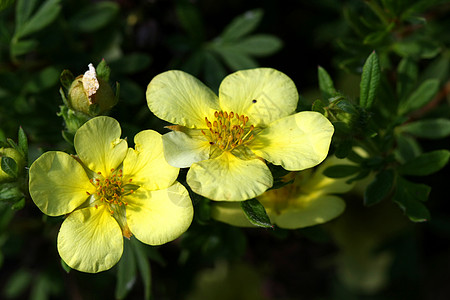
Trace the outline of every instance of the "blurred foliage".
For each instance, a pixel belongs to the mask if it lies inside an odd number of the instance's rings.
[[[279,2],[275,1],[159,1],[18,0],[0,2],[0,298],[5,299],[89,299],[94,298],[143,299],[446,299],[450,293],[445,281],[450,258],[450,214],[447,196],[450,124],[450,69],[450,2],[443,0],[372,0]],[[97,276],[73,271],[60,260],[56,248],[56,237],[62,218],[45,217],[33,204],[28,193],[28,167],[44,150],[72,151],[71,140],[76,129],[91,116],[76,111],[67,100],[71,82],[86,71],[89,63],[93,63],[119,98],[117,105],[100,113],[113,115],[121,123],[124,136],[130,137],[142,129],[152,128],[164,134],[166,125],[150,113],[144,97],[147,84],[156,74],[175,68],[190,72],[216,90],[223,77],[233,71],[260,66],[272,67],[284,72],[294,80],[302,96],[298,110],[316,110],[334,122],[335,130],[330,154],[353,161],[355,166],[338,165],[328,168],[325,175],[337,178],[351,176],[357,188],[343,196],[348,208],[338,219],[321,226],[288,231],[269,225],[264,210],[255,199],[241,205],[253,223],[269,227],[265,229],[239,229],[209,219],[209,199],[191,194],[195,207],[195,219],[189,230],[178,241],[159,247],[148,247],[135,239],[125,240],[124,254],[118,266]],[[285,174],[272,167],[276,183]],[[183,183],[186,173],[183,169],[178,180]]]

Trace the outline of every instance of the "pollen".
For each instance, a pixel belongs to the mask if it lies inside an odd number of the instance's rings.
[[[124,196],[131,194],[135,191],[122,181],[122,177],[123,173],[122,169],[117,170],[111,169],[112,173],[109,177],[105,178],[101,177],[97,177],[90,180],[92,184],[96,187],[95,198],[100,201],[101,205],[106,205],[110,213],[114,214],[115,210],[122,206],[126,206],[129,204],[124,200]],[[132,182],[131,178],[128,182]],[[96,209],[99,205],[95,205]],[[100,175],[100,172],[96,173]]]
[[[206,137],[210,145],[214,145],[225,151],[231,151],[239,146],[250,142],[253,138],[253,132],[255,128],[254,126],[249,124],[249,117],[242,114],[242,115],[232,112],[215,111],[214,116],[215,120],[210,120],[205,116],[205,123],[208,129],[201,130],[202,134]]]

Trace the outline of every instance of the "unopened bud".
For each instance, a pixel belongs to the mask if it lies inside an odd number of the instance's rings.
[[[75,111],[81,112],[90,116],[96,116],[112,108],[117,103],[117,99],[114,94],[112,89],[108,83],[102,79],[97,77],[96,71],[92,64],[89,64],[89,70],[82,75],[75,78],[70,87],[68,95],[68,100],[70,108]]]

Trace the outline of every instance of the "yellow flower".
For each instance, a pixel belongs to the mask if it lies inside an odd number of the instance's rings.
[[[288,174],[286,180],[294,180],[292,184],[288,184],[279,189],[270,190],[257,198],[264,207],[272,223],[281,228],[289,229],[293,229],[306,227],[324,223],[340,215],[345,210],[345,202],[339,197],[333,194],[345,193],[352,189],[354,184],[345,183],[348,178],[343,178],[335,179],[324,176],[323,171],[332,164],[345,164],[349,161],[343,161],[331,156],[315,170],[307,170]],[[222,202],[213,204],[211,213],[213,218],[232,225],[242,227],[253,227],[245,215],[238,203],[230,203]]]
[[[157,76],[149,83],[146,95],[150,110],[161,119],[177,125],[168,127],[175,130],[163,135],[163,141],[165,156],[169,164],[179,168],[190,167],[187,176],[187,182],[194,192],[213,200],[240,201],[253,198],[261,194],[273,185],[273,178],[264,160],[283,167],[288,170],[303,170],[319,164],[327,155],[334,128],[328,120],[319,113],[306,111],[295,114],[298,100],[297,90],[291,79],[277,70],[266,68],[259,68],[236,72],[226,77],[221,84],[218,96],[197,79],[190,75],[181,71],[168,71]]]
[[[135,149],[128,148],[126,140],[120,139],[121,131],[119,123],[111,117],[96,117],[87,122],[77,131],[74,141],[77,157],[55,151],[46,152],[34,162],[30,168],[30,193],[35,204],[46,214],[50,216],[67,215],[58,234],[57,245],[61,257],[70,267],[84,272],[95,273],[109,269],[117,263],[123,252],[123,236],[129,238],[133,235],[141,242],[152,245],[159,245],[173,240],[182,234],[190,225],[193,215],[193,209],[187,190],[179,183],[175,181],[178,175],[179,169],[168,165],[163,156],[161,134],[151,130],[142,131],[134,137]]]

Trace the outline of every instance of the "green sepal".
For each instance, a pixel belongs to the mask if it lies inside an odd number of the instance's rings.
[[[330,98],[331,98],[337,94],[336,90],[335,89],[333,81],[330,76],[324,68],[320,66],[318,66],[318,76],[319,88],[321,92],[323,100],[328,102]]]
[[[273,226],[269,218],[263,205],[256,199],[252,199],[240,202],[241,207],[249,221],[254,225],[261,227],[268,228],[273,228]]]
[[[60,81],[62,86],[68,91],[72,83],[75,78],[73,74],[70,70],[64,69],[66,70],[63,70],[60,76]]]
[[[0,156],[1,164],[1,168],[5,173],[13,178],[17,178],[18,174],[18,167],[17,163],[13,158],[5,156],[1,157]]]
[[[111,71],[105,60],[106,59],[102,59],[100,63],[98,64],[96,68],[96,72],[97,78],[100,78],[107,82],[109,81]]]

